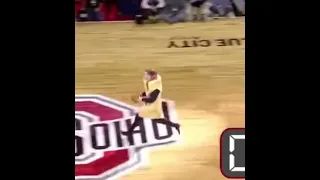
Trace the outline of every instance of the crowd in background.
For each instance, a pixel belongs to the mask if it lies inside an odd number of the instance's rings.
[[[75,0],[75,13],[76,21],[116,21],[135,20],[136,24],[151,23],[155,23],[160,21],[164,21],[168,23],[173,23],[187,21],[203,21],[219,17],[226,17],[245,16],[245,0]]]

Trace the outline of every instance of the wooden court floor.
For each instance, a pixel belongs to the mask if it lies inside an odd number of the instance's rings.
[[[245,72],[244,63],[244,40],[241,45],[227,46],[217,46],[224,39],[244,39],[245,26],[244,19],[232,19],[230,20],[218,20],[213,22],[197,23],[186,23],[170,25],[161,24],[138,27],[130,23],[76,24],[76,94],[100,94],[132,104],[130,100],[130,96],[143,90],[141,81],[143,70],[149,68],[154,68],[160,72],[163,78],[164,88],[164,98],[175,101],[183,130],[183,142],[177,145],[165,147],[151,152],[149,165],[119,179],[122,180],[226,180],[219,171],[219,137],[223,130],[229,127],[244,127],[245,108],[244,93],[244,76]],[[167,48],[171,39],[178,44],[182,44],[185,39],[189,45],[195,39],[201,46],[200,40],[208,40],[213,43],[208,47]]]

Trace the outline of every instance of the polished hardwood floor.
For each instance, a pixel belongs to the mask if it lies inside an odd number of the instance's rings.
[[[164,98],[176,101],[177,109],[183,129],[183,142],[177,145],[165,147],[154,151],[150,154],[150,164],[131,173],[119,179],[124,180],[225,180],[219,169],[219,137],[223,130],[229,127],[244,127],[245,109],[244,93],[245,89],[245,61],[244,56],[245,50],[244,41],[245,24],[244,19],[228,19],[202,23],[161,24],[149,25],[138,27],[131,23],[104,23],[76,24],[76,94],[100,94],[132,104],[130,96],[143,90],[141,79],[144,68],[154,68],[161,73],[164,85]],[[171,41],[178,46],[187,46],[183,48],[169,47]]]

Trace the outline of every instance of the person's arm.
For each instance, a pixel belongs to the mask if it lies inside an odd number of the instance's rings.
[[[153,91],[152,91],[149,96],[150,97],[143,97],[141,100],[146,103],[152,103],[156,101],[160,93],[160,91],[161,90],[157,89]]]

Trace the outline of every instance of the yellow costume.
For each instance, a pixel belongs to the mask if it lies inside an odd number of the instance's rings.
[[[161,77],[158,73],[156,78],[153,80],[149,81],[143,80],[144,87],[147,98],[150,94],[151,93],[155,90],[158,89],[160,92],[156,100],[152,103],[147,103],[141,107],[140,111],[139,109],[139,114],[141,117],[154,119],[158,118],[162,118],[162,100],[161,96],[162,92],[162,82]]]

